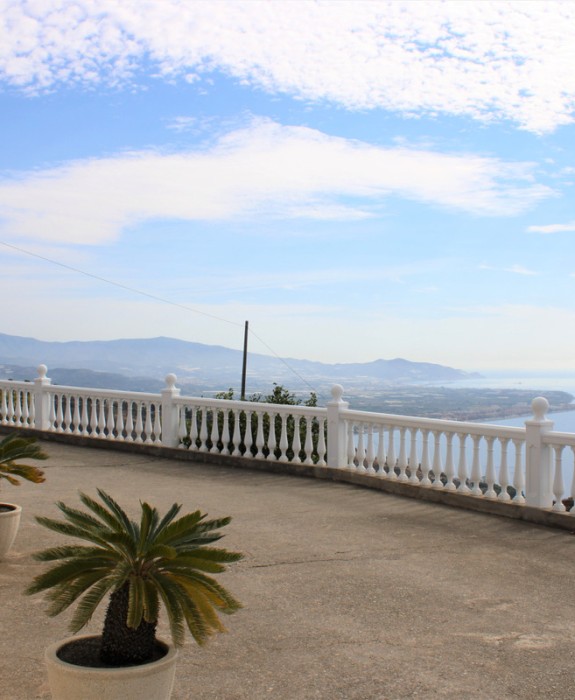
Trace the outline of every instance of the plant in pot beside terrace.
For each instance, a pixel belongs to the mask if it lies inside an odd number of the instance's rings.
[[[41,483],[45,481],[44,472],[35,466],[22,463],[18,460],[27,459],[44,460],[49,458],[39,446],[35,438],[22,436],[17,433],[13,433],[3,438],[0,442],[0,480],[4,479],[14,486],[20,485],[19,479],[24,479],[36,483]],[[10,548],[17,534],[22,509],[20,505],[0,501],[0,560],[4,557]]]
[[[183,643],[186,627],[197,643],[202,644],[212,633],[225,631],[217,612],[231,614],[241,607],[240,603],[210,575],[224,571],[227,563],[239,560],[242,554],[209,546],[223,536],[218,530],[229,523],[230,517],[209,520],[199,510],[179,517],[181,506],[174,503],[161,519],[156,508],[141,502],[140,523],[130,519],[122,508],[104,491],[98,490],[100,502],[80,492],[80,499],[89,511],[83,511],[58,503],[65,520],[38,517],[37,521],[55,532],[83,540],[89,544],[66,544],[47,549],[34,555],[37,560],[56,563],[35,578],[26,594],[45,592],[51,604],[47,612],[53,617],[78,602],[69,627],[74,634],[85,626],[100,603],[110,594],[102,635],[73,637],[48,647],[45,655],[53,700],[165,700],[171,696],[177,647]],[[171,631],[173,648],[155,637],[161,605],[165,608]]]

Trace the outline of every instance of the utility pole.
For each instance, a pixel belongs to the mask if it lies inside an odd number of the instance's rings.
[[[248,322],[246,319],[245,324],[244,338],[243,359],[242,373],[241,394],[241,401],[245,400],[246,379],[247,361],[248,334]]]

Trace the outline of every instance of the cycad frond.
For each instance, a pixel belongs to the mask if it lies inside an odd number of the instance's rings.
[[[0,442],[0,479],[4,479],[13,485],[20,485],[19,478],[36,483],[41,483],[45,481],[44,472],[36,466],[18,463],[18,460],[25,459],[46,460],[49,456],[40,448],[35,437],[24,437],[17,433],[13,433],[3,438]]]
[[[97,533],[78,527],[66,522],[60,521],[45,517],[37,516],[35,518],[37,522],[47,528],[64,535],[84,540],[90,541],[105,547],[107,546],[107,541],[105,538],[106,532]]]
[[[135,522],[130,520],[125,512],[114,499],[101,489],[96,490],[100,497],[112,514],[116,516],[122,527],[119,529],[124,529],[137,541],[139,534],[139,529]]]
[[[114,587],[114,582],[109,578],[103,578],[96,582],[92,586],[86,593],[78,605],[70,623],[70,630],[75,633],[81,630],[90,620],[94,612],[103,599]]]

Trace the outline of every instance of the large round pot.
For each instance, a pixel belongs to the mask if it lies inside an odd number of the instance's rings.
[[[0,559],[3,559],[13,543],[17,533],[20,521],[22,509],[21,506],[8,503],[0,503]]]
[[[53,644],[46,649],[45,657],[52,700],[170,700],[174,681],[177,650],[167,644],[160,642],[167,651],[166,655],[156,661],[137,666],[106,668],[96,668],[74,665],[61,660],[57,655],[58,650],[66,644],[83,639],[96,639],[97,637],[87,635],[65,639]]]

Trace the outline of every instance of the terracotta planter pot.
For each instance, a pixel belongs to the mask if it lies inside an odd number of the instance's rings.
[[[70,664],[59,659],[57,655],[58,650],[66,644],[81,639],[91,637],[87,635],[83,637],[74,637],[59,641],[47,648],[45,655],[49,684],[53,700],[168,700],[171,696],[175,673],[177,650],[162,642],[163,646],[168,650],[165,656],[156,661],[138,666],[107,668],[95,668]]]
[[[8,503],[0,503],[0,508],[9,508],[9,510],[0,510],[0,559],[3,559],[13,543],[18,530],[22,509],[20,506]]]

